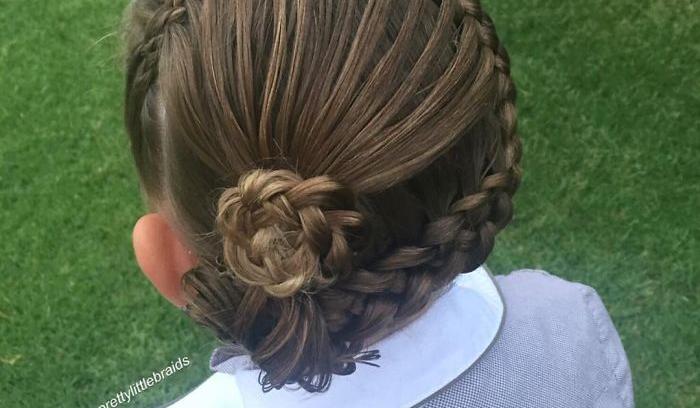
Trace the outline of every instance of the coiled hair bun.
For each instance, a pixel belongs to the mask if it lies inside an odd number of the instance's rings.
[[[310,291],[330,286],[339,276],[344,276],[352,270],[352,251],[346,237],[346,231],[362,226],[362,216],[355,208],[355,197],[351,191],[328,176],[319,176],[305,179],[291,170],[277,170],[255,169],[240,176],[238,184],[225,190],[219,198],[216,224],[223,241],[223,252],[226,263],[235,276],[248,285],[262,287],[269,295],[279,298],[289,297],[302,290]]]

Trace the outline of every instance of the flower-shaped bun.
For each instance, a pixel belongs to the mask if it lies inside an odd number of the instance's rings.
[[[237,186],[226,189],[218,200],[217,227],[223,239],[224,259],[234,275],[246,284],[261,287],[272,296],[281,298],[291,296],[301,290],[311,291],[331,284],[337,277],[350,271],[352,264],[352,251],[346,238],[346,229],[361,226],[362,217],[355,207],[355,197],[351,191],[328,176],[319,176],[307,179],[290,170],[274,170],[256,169],[240,176]]]

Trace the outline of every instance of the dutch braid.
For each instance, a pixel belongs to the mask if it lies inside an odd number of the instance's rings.
[[[356,272],[334,287],[333,297],[337,298],[344,292],[348,312],[344,313],[328,308],[324,317],[332,330],[339,331],[352,319],[365,323],[354,327],[353,339],[367,338],[378,324],[369,315],[373,309],[371,302],[386,302],[387,298],[373,295],[389,292],[398,294],[395,315],[385,317],[388,321],[401,319],[411,315],[427,305],[434,290],[466,269],[471,270],[483,263],[493,247],[495,235],[508,224],[512,215],[511,198],[519,185],[521,174],[519,164],[521,153],[521,144],[516,132],[515,89],[510,74],[509,57],[504,47],[500,44],[490,17],[482,11],[478,2],[464,0],[459,3],[464,9],[463,25],[477,24],[481,50],[491,55],[482,57],[484,71],[492,70],[498,80],[495,110],[502,128],[499,130],[504,159],[499,168],[492,168],[481,182],[480,191],[457,200],[449,208],[450,213],[431,222],[426,225],[423,240],[420,245],[398,248],[371,267]],[[362,299],[365,305],[363,309],[358,308],[358,299]]]

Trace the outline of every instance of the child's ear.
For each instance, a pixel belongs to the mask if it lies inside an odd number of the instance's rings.
[[[179,307],[184,306],[186,303],[181,285],[181,277],[196,265],[197,259],[186,247],[164,217],[156,212],[142,216],[135,224],[132,236],[134,250],[137,261],[143,272],[161,294],[172,303]]]

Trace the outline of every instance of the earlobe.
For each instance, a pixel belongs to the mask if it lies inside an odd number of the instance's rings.
[[[143,272],[161,294],[172,303],[179,307],[184,306],[186,302],[184,296],[181,285],[181,279],[184,274],[195,266],[197,262],[196,257],[190,253],[176,233],[161,214],[151,213],[140,218],[134,226],[132,237],[135,256],[138,263]]]

